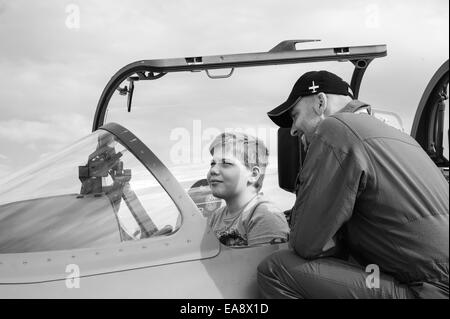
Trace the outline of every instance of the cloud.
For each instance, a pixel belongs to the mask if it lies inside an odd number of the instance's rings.
[[[6,2],[2,1],[0,3],[0,15],[4,14],[6,11]]]
[[[4,177],[8,175],[12,172],[12,169],[9,164],[9,159],[7,156],[0,153],[0,180]],[[0,184],[1,186],[1,181]],[[1,7],[1,3],[0,5]]]
[[[285,0],[282,4],[271,0],[245,1],[236,6],[235,2],[202,0],[195,1],[135,0],[131,5],[118,0],[104,1],[74,1],[80,7],[80,29],[72,30],[66,26],[68,2],[50,1],[0,0],[0,38],[3,44],[0,59],[0,71],[8,76],[0,77],[0,148],[13,165],[23,165],[90,132],[92,115],[103,88],[112,75],[124,65],[137,60],[202,55],[228,54],[267,51],[283,39],[320,38],[323,42],[300,46],[305,48],[339,45],[360,45],[384,43],[388,45],[388,57],[374,61],[365,76],[361,94],[363,100],[383,108],[393,106],[390,110],[399,110],[407,129],[423,90],[417,83],[421,78],[425,84],[442,61],[441,56],[448,58],[448,1],[401,0],[393,2],[374,0],[368,2],[319,0],[307,2],[295,0]],[[241,114],[241,119],[249,116],[250,107],[258,107],[257,112],[265,111],[279,104],[287,95],[299,72],[316,65],[289,65],[289,73],[276,73],[286,66],[277,66],[275,72],[262,68],[241,68],[229,79],[222,81],[211,81],[201,74],[170,74],[157,81],[149,81],[135,92],[136,107],[141,97],[148,107],[160,106],[165,111],[147,119],[158,133],[169,126],[183,126],[182,119],[201,117],[209,127],[217,124],[210,118],[222,114],[209,106],[228,107],[234,100],[247,107]],[[179,106],[180,111],[169,118],[167,106]],[[186,104],[188,99],[196,105],[204,105],[203,109],[187,109]],[[163,147],[167,140],[156,140],[152,134],[150,141]],[[377,21],[379,28],[367,28],[367,21]],[[126,108],[121,96],[120,109]],[[143,134],[151,129],[144,127]]]
[[[1,179],[7,176],[13,172],[12,168],[8,165],[0,163],[0,186],[1,184]]]
[[[14,142],[29,145],[31,145],[36,142],[57,143],[55,144],[67,143],[88,134],[89,132],[90,124],[88,120],[79,114],[60,114],[43,117],[43,119],[34,121],[18,119],[12,119],[4,121],[0,121],[0,138]]]

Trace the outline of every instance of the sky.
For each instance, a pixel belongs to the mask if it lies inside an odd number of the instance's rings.
[[[270,1],[266,0],[236,1],[201,0],[197,1],[142,0],[128,1],[109,0],[71,1],[49,0],[32,1],[18,0],[0,0],[0,178],[24,168],[90,133],[97,102],[106,83],[115,72],[128,63],[142,59],[150,59],[268,51],[283,39],[322,39],[320,43],[309,44],[304,47],[387,44],[389,56],[373,61],[366,74],[360,96],[373,105],[399,114],[406,131],[410,129],[419,100],[427,83],[437,69],[448,57],[449,17],[447,0],[414,0]],[[145,139],[163,159],[169,159],[170,149],[177,143],[173,130],[183,128],[194,138],[194,124],[200,119],[203,128],[222,129],[230,125],[242,127],[265,128],[269,133],[271,124],[264,113],[283,102],[297,77],[308,68],[285,68],[244,71],[232,76],[232,80],[216,81],[190,74],[167,76],[144,87],[139,82],[141,95],[137,93],[134,117],[127,120],[122,113],[115,118],[130,123],[147,115],[146,128],[136,128],[136,132],[148,135]],[[227,110],[238,110],[242,116],[231,116]],[[154,104],[154,109],[139,110]],[[123,99],[116,103],[124,109]],[[261,111],[256,116],[256,103]]]

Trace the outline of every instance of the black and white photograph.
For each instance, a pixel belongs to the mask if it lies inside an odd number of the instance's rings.
[[[0,0],[0,299],[171,299],[166,308],[174,318],[267,317],[280,311],[279,299],[449,299],[449,2],[445,0],[313,0],[255,0],[235,1],[213,0],[91,0]]]

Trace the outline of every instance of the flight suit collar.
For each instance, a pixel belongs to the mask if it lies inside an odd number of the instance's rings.
[[[364,108],[366,108],[369,114],[372,114],[371,110],[371,106],[369,104],[362,102],[358,100],[352,100],[342,109],[336,113],[353,113]]]

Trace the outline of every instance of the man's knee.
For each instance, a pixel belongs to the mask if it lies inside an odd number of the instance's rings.
[[[270,273],[270,269],[272,268],[273,263],[272,256],[274,255],[270,255],[261,261],[257,267],[257,272],[261,274],[267,275]]]
[[[307,264],[309,262],[303,259],[297,255],[291,250],[283,250],[274,253],[265,258],[257,267],[258,277],[263,279],[272,279],[284,281],[286,276],[290,276],[290,272],[296,267]]]
[[[298,256],[291,250],[283,250],[274,253],[265,258],[258,266],[257,269],[259,273],[269,276],[275,273],[280,269],[290,268],[289,265],[297,264],[305,262],[303,259]]]
[[[346,282],[344,277],[347,272],[353,273],[354,269],[342,261],[331,258],[318,259],[314,260],[306,260],[297,255],[291,250],[283,250],[275,253],[265,258],[258,266],[258,282],[262,296],[270,298],[310,298],[337,297],[342,289]],[[341,285],[336,283],[342,281]]]
[[[393,278],[389,276],[383,280],[381,289],[370,289],[366,287],[366,280],[367,274],[362,266],[338,259],[334,258],[322,258],[314,260],[305,260],[298,256],[293,251],[289,250],[275,253],[263,260],[258,267],[258,282],[262,295],[267,298],[388,298],[405,298],[405,287],[398,285]]]
[[[286,283],[286,276],[289,276],[287,269],[288,260],[293,257],[293,252],[289,250],[284,250],[272,254],[265,258],[257,267],[257,278],[260,291],[261,297],[266,298],[299,298],[295,291],[290,288],[289,283]],[[296,262],[301,262],[301,260],[298,256],[299,260]]]

